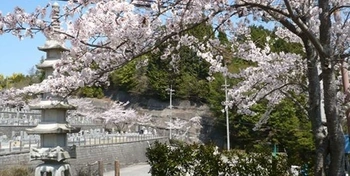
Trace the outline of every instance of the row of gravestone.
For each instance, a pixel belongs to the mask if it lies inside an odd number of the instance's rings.
[[[7,124],[11,125],[12,124],[17,125],[22,123],[26,124],[30,123],[30,124],[34,123],[35,126],[39,121],[40,123],[41,111],[39,110],[30,110],[27,108],[18,108],[4,107],[0,107],[0,125],[3,124]],[[94,123],[92,119],[91,118],[81,117],[67,117],[67,121],[71,123],[72,124],[92,124]]]
[[[118,131],[116,131],[113,127],[111,131],[107,131],[103,128],[99,129],[100,128],[95,129],[85,130],[81,130],[80,132],[76,133],[71,133],[67,134],[69,138],[70,137],[84,137],[82,136],[89,137],[98,137],[113,136],[124,135],[122,136],[129,135],[148,134],[157,135],[157,130],[151,127],[136,127],[135,130],[128,129],[130,130],[122,132]],[[141,130],[138,130],[139,129]]]
[[[152,136],[158,136],[157,133],[151,133],[147,132],[143,134],[141,134],[137,132],[117,132],[111,133],[107,132],[103,129],[92,129],[88,130],[82,130],[78,133],[73,133],[67,134],[68,140],[68,142],[81,141],[85,140],[86,139],[100,139],[114,137],[130,137],[143,135],[144,137],[145,135]],[[0,143],[7,143],[10,141],[20,141],[27,142],[27,144],[30,140],[31,142],[36,141],[36,143],[40,141],[40,136],[38,135],[29,135],[24,131],[14,132],[14,130],[12,133],[12,137],[8,137],[5,135],[0,136]]]
[[[16,126],[21,125],[37,125],[40,121],[41,114],[36,112],[25,112],[17,111],[19,112],[5,111],[0,111],[0,125],[12,125]],[[83,117],[68,117],[67,120],[70,124],[75,125],[90,125],[94,124],[93,120],[89,118]]]
[[[37,110],[32,110],[30,111],[26,109],[11,108],[7,107],[4,107],[0,109],[0,125],[16,125],[14,126],[23,125],[36,125],[40,120],[41,112]]]
[[[38,135],[29,135],[24,131],[20,131],[18,132],[12,131],[12,136],[8,137],[10,136],[4,135],[0,136],[0,142],[15,141],[23,141],[36,140],[40,140],[40,136]]]
[[[91,118],[83,117],[69,117],[71,116],[67,117],[67,121],[71,124],[76,125],[89,125],[94,124],[94,122]]]
[[[5,107],[1,107],[0,110],[0,112],[5,112],[12,113],[16,112],[27,113],[40,114],[40,110],[30,110],[27,108],[17,108]]]

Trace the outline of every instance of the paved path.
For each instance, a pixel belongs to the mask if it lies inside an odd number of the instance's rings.
[[[152,174],[148,173],[150,169],[150,165],[149,165],[146,163],[139,163],[141,164],[133,165],[123,168],[121,168],[120,172],[120,176],[152,176],[150,175]],[[109,171],[111,172],[106,172],[102,175],[107,176],[115,176],[114,171]]]

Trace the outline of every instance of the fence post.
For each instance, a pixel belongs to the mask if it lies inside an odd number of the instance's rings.
[[[29,151],[31,148],[31,139],[29,137]]]
[[[23,147],[22,144],[23,146],[23,141],[21,140],[19,140],[20,153],[21,152]]]
[[[98,168],[99,176],[103,176],[103,172],[104,168],[103,167],[103,161],[98,161]]]
[[[88,172],[90,173],[90,176],[93,176],[93,172],[91,168],[92,164],[87,163],[89,164],[87,164],[88,168]]]
[[[120,165],[118,160],[115,160],[115,176],[120,176]]]
[[[12,145],[12,141],[10,141],[9,144],[9,152],[11,152],[12,148],[11,149]]]

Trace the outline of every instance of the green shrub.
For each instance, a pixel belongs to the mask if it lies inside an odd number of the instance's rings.
[[[209,176],[224,175],[228,176],[235,175],[268,176],[284,176],[289,175],[289,168],[287,164],[286,155],[281,154],[276,157],[273,157],[271,151],[256,151],[248,153],[245,152],[233,151],[218,152],[216,147],[213,145],[205,145],[193,144],[189,145],[182,143],[176,143],[176,146],[170,146],[157,142],[155,142],[151,147],[147,149],[146,155],[148,159],[148,163],[152,166],[150,171],[153,176],[182,176],[187,174],[194,175],[211,175]]]
[[[13,166],[15,167],[10,167],[6,169],[0,171],[0,176],[30,176],[34,175],[34,170],[31,168],[24,166]]]
[[[225,151],[223,155],[226,158],[227,162],[226,172],[235,174],[239,175],[262,176],[285,176],[289,175],[289,167],[287,163],[287,156],[281,153],[274,157],[270,151],[264,149],[264,150],[247,152],[241,151],[231,151],[229,152]]]

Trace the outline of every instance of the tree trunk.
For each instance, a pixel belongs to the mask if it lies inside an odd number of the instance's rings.
[[[324,159],[325,157],[327,140],[325,138],[326,136],[324,127],[322,123],[321,114],[321,102],[320,104],[321,98],[321,93],[319,76],[319,72],[317,66],[317,59],[318,57],[314,48],[312,44],[308,40],[303,41],[306,51],[307,63],[307,75],[309,83],[308,86],[309,101],[308,104],[309,105],[308,112],[308,116],[311,121],[312,129],[313,134],[315,138],[315,145],[316,151],[314,172],[316,176],[325,176],[324,167]]]
[[[329,175],[336,176],[343,175],[343,162],[342,162],[344,154],[344,146],[345,144],[344,139],[344,135],[341,126],[341,122],[337,112],[337,105],[336,92],[337,94],[335,79],[334,69],[332,68],[326,69],[328,68],[323,68],[323,83],[324,91],[325,111],[327,122],[327,127],[330,143],[329,149],[330,153],[330,157]]]
[[[320,42],[322,46],[323,50],[319,53],[321,62],[324,96],[324,105],[327,122],[327,128],[330,146],[329,145],[330,156],[330,160],[329,171],[328,175],[333,176],[337,176],[344,175],[343,165],[344,150],[345,144],[343,132],[341,128],[341,123],[337,109],[337,88],[335,76],[335,66],[338,64],[336,59],[334,58],[333,53],[331,47],[331,26],[332,24],[329,13],[330,11],[330,0],[319,0],[319,6],[322,10],[322,11],[319,17],[321,22],[320,27]]]

